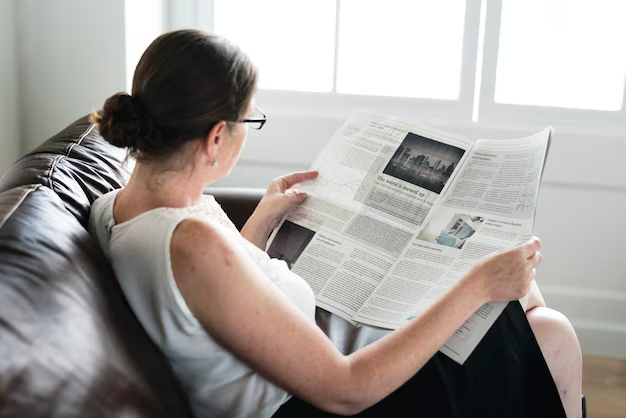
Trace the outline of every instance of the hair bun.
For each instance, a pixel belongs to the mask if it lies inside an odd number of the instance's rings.
[[[157,131],[149,117],[137,99],[126,93],[122,92],[109,97],[105,102],[102,111],[98,113],[92,114],[92,122],[97,123],[101,135],[110,143],[115,146],[123,148],[129,148],[131,152],[135,152],[143,148],[141,144],[146,144],[146,140],[154,137]]]

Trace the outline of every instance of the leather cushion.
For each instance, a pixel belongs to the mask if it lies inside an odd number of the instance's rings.
[[[0,192],[24,185],[39,184],[49,187],[61,198],[68,211],[73,214],[85,228],[88,223],[90,204],[101,195],[115,188],[119,188],[127,183],[130,174],[123,164],[127,152],[110,144],[101,137],[96,126],[89,123],[87,115],[78,120],[31,152],[18,160],[0,180]]]
[[[130,417],[190,417],[187,405],[171,374],[171,370],[136,319],[124,299],[112,272],[97,244],[71,214],[65,210],[66,205],[49,189],[36,184],[13,189],[0,194],[0,416],[5,417]]]
[[[219,187],[209,187],[204,190],[204,193],[213,195],[222,208],[233,222],[239,231],[253,212],[261,199],[264,196],[265,190],[260,188]]]
[[[91,204],[101,195],[115,189],[125,186],[130,176],[131,161],[125,165],[126,151],[110,144],[102,138],[96,126],[91,124],[86,116],[79,119],[28,154],[18,160],[0,180],[0,192],[24,185],[39,184],[49,187],[61,198],[65,206],[86,229]],[[210,188],[205,192],[212,193],[240,230],[264,193],[264,189],[224,188]]]

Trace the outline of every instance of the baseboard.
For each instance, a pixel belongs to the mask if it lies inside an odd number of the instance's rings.
[[[626,359],[626,292],[620,291],[601,290],[593,288],[554,286],[545,285],[540,287],[549,307],[558,310],[568,317],[576,331],[584,354]]]
[[[575,329],[582,348],[583,354],[590,355],[626,359],[626,326],[619,324],[579,320],[573,320],[572,323]]]

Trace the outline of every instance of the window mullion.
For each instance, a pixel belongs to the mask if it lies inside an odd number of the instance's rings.
[[[340,16],[341,0],[336,0],[336,7],[335,14],[336,12],[335,21],[335,42],[334,61],[333,78],[332,93],[337,93],[338,64],[339,56],[339,42]]]
[[[482,111],[489,110],[493,110],[495,103],[495,92],[497,69],[502,7],[502,0],[486,0],[486,9],[483,52],[482,71],[480,77],[480,99],[479,106]]]
[[[622,105],[621,111],[622,113],[626,113],[626,73],[625,71],[624,78],[625,78],[624,85],[624,91]]]
[[[459,102],[465,115],[471,115],[472,105],[475,86],[476,62],[477,58],[481,0],[466,0],[466,6],[463,39],[462,61],[461,68],[461,78],[459,94]]]
[[[480,116],[480,106],[482,87],[482,78],[484,55],[485,32],[486,18],[487,0],[482,0],[480,6],[480,18],[479,22],[478,45],[476,53],[476,59],[472,103],[472,121],[477,122]]]

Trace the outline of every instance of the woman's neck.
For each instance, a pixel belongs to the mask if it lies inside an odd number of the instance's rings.
[[[198,204],[201,198],[207,180],[202,178],[196,173],[191,173],[187,170],[173,171],[162,173],[156,172],[155,167],[142,163],[138,161],[124,193],[127,200],[131,200],[145,210],[160,207],[186,207]]]

